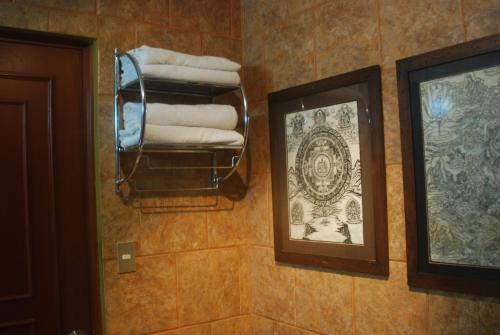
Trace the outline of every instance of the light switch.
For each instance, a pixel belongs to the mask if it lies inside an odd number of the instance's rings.
[[[123,273],[134,272],[136,271],[135,252],[135,242],[118,242],[117,245],[118,273]]]

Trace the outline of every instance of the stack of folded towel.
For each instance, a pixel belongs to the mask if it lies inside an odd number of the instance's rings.
[[[153,48],[145,45],[127,52],[136,59],[144,77],[155,78],[160,78],[183,81],[227,85],[236,85],[240,83],[240,78],[237,72],[241,67],[241,65],[226,58],[210,56],[198,56],[181,53],[165,49]],[[137,75],[132,63],[127,57],[121,57],[123,74],[122,72],[121,83],[123,86],[137,79]]]
[[[144,140],[146,144],[182,144],[186,145],[205,144],[242,145],[244,140],[242,135],[234,130],[237,124],[238,118],[237,112],[233,106],[212,104],[208,105],[173,105],[157,103],[147,103],[146,123]],[[128,148],[139,144],[141,127],[142,104],[129,102],[123,105],[123,113],[124,129],[120,131],[120,143],[123,148]]]
[[[242,145],[244,141],[243,136],[235,130],[238,119],[238,115],[234,107],[226,105],[172,105],[156,103],[151,103],[146,105],[146,123],[144,140],[146,144],[182,144],[186,145],[203,144]],[[241,65],[223,57],[203,56],[195,56],[164,49],[142,46],[127,52],[136,59],[144,77],[213,84],[230,85],[237,85],[241,82],[237,71],[241,68]],[[142,122],[141,118],[142,112],[140,103],[125,103],[123,109],[124,130],[120,130],[120,143],[123,148],[128,148],[139,144]],[[137,79],[137,74],[132,63],[128,57],[121,57],[122,64],[121,85],[123,86]]]

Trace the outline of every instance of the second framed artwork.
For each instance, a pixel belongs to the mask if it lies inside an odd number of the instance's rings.
[[[275,255],[276,261],[356,272],[384,275],[388,275],[388,257],[383,128],[380,87],[380,67],[374,66],[269,94],[269,116],[271,149]]]

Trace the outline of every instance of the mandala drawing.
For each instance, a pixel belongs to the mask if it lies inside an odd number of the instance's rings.
[[[363,244],[361,172],[357,110],[357,101],[347,103],[287,114],[285,118],[287,145],[287,158],[290,238],[334,243]],[[356,205],[349,205],[354,201]],[[354,210],[351,206],[358,206]]]
[[[420,98],[422,109],[422,122],[423,128],[429,245],[429,262],[495,267],[500,269],[500,65],[484,69],[420,83]]]

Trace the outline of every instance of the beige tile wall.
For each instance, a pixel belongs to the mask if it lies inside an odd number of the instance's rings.
[[[266,335],[357,334],[492,334],[499,328],[500,310],[498,301],[470,296],[411,290],[406,285],[406,275],[400,144],[394,60],[402,57],[500,31],[500,2],[496,0],[483,1],[463,0],[336,0],[239,0],[0,0],[0,25],[94,37],[98,39],[100,48],[98,74],[102,211],[107,326],[109,334],[199,335],[216,334]],[[272,245],[272,202],[266,96],[268,92],[373,64],[382,64],[389,216],[390,264],[391,275],[388,280],[275,264]],[[124,204],[113,193],[112,64],[111,51],[115,47],[125,50],[142,44],[165,47],[196,54],[222,55],[246,64],[244,76],[251,103],[252,120],[249,167],[251,178],[248,194],[229,211],[147,214]],[[115,242],[137,240],[137,273],[120,275],[116,273]]]
[[[115,46],[123,50],[146,44],[197,54],[205,54],[226,56],[238,62],[242,62],[241,8],[239,0],[22,0],[10,1],[0,0],[0,25],[14,27],[92,37],[97,38],[99,45],[98,81],[99,103],[101,182],[101,196],[105,281],[106,319],[109,335],[144,334],[207,335],[244,334],[250,330],[248,277],[242,264],[246,253],[246,200],[234,202],[234,210],[214,212],[197,212],[162,214],[146,214],[123,204],[113,191],[114,162],[113,153],[113,141],[112,51]],[[137,272],[119,275],[116,270],[115,245],[117,241],[137,241]]]
[[[250,94],[253,128],[251,143],[252,157],[259,157],[252,170],[252,185],[248,199],[248,222],[253,231],[248,258],[252,299],[250,324],[254,335],[282,334],[499,334],[500,301],[478,297],[411,289],[406,284],[406,258],[401,155],[397,98],[395,60],[419,53],[500,32],[500,0],[243,0],[243,50],[246,83]],[[271,198],[267,117],[267,93],[273,91],[372,65],[380,64],[382,68],[389,232],[390,276],[387,280],[369,276],[341,273],[277,264],[274,260],[271,215],[262,214],[263,209],[272,212]]]

